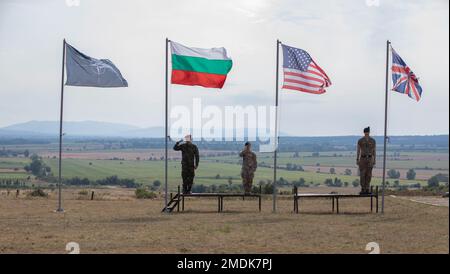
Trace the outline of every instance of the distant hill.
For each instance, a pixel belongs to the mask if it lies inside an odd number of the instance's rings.
[[[77,122],[69,121],[65,121],[63,125],[63,131],[67,137],[112,137],[135,138],[164,138],[165,127],[153,127],[143,128],[125,124],[104,122],[92,121],[83,121]],[[30,122],[16,124],[1,128],[0,129],[0,138],[25,138],[54,137],[59,136],[59,122],[55,121],[28,121]],[[285,133],[280,133],[280,136],[289,136]]]
[[[163,128],[159,127],[151,128],[142,128],[125,124],[104,122],[90,121],[84,121],[76,122],[68,121],[63,123],[63,131],[67,136],[82,137],[124,137],[128,138],[145,137],[151,138],[158,137],[163,137]],[[11,125],[6,127],[0,128],[0,136],[7,137],[42,137],[59,136],[59,122],[53,121],[29,121],[29,122]]]

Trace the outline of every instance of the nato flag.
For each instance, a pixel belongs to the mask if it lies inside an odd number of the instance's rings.
[[[66,62],[67,76],[66,85],[73,86],[103,87],[127,87],[128,85],[127,81],[123,78],[119,70],[110,60],[104,59],[96,59],[88,56],[82,53],[70,45],[66,43]]]

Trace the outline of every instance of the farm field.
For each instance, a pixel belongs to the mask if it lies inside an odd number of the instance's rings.
[[[63,162],[63,176],[68,178],[77,176],[98,179],[113,175],[125,178],[135,178],[138,182],[148,183],[162,179],[164,175],[164,161],[123,161],[95,160],[65,159]],[[229,176],[240,184],[240,166],[236,164],[232,164],[211,162],[201,162],[199,169],[197,170],[195,182],[199,184],[228,184]],[[306,182],[323,183],[325,179],[337,177],[344,181],[351,182],[359,177],[351,176],[310,172],[279,170],[278,175],[289,181],[305,178]],[[181,166],[179,161],[169,161],[169,182],[173,188],[180,180]],[[255,182],[262,180],[273,180],[273,169],[263,167],[259,167],[255,175]],[[53,170],[57,169],[57,159],[45,160]],[[381,178],[373,178],[373,185],[380,184]],[[412,183],[405,180],[400,180],[400,183]],[[220,174],[220,178],[216,179],[216,174]],[[422,183],[427,183],[423,180]]]
[[[131,178],[140,183],[150,184],[157,180],[162,181],[164,177],[164,161],[159,160],[164,151],[156,149],[141,150],[133,149],[117,149],[104,151],[72,151],[63,153],[63,178],[77,177],[95,180],[115,175],[121,178]],[[308,184],[323,184],[325,180],[337,178],[350,184],[358,179],[354,151],[332,151],[320,153],[319,157],[314,157],[309,153],[299,153],[297,157],[293,157],[294,153],[279,153],[279,163],[278,176],[290,182],[303,178]],[[390,156],[387,165],[387,169],[394,168],[400,172],[399,184],[407,184],[418,183],[425,185],[430,177],[439,173],[448,174],[449,165],[448,152],[405,152],[394,158]],[[238,155],[221,155],[225,152],[217,151],[204,151],[201,158],[195,181],[198,184],[210,185],[228,184],[231,177],[231,184],[240,184],[240,168]],[[31,160],[21,157],[0,158],[0,179],[24,179],[31,175],[22,168]],[[258,169],[255,175],[255,182],[273,180],[273,159],[271,154],[264,154],[258,153]],[[171,152],[169,163],[169,185],[173,190],[181,181],[180,153]],[[53,173],[57,176],[58,160],[52,151],[41,151],[39,155],[43,157],[45,163],[50,166]],[[382,159],[377,159],[377,165],[373,172],[374,177],[371,182],[375,185],[380,185],[382,173]],[[417,175],[415,180],[406,180],[406,174],[409,168],[414,168]],[[284,167],[288,164],[301,165],[305,171],[288,170]],[[351,175],[344,175],[347,169],[351,170]],[[335,170],[335,174],[330,174],[331,167]],[[395,181],[388,177],[386,181]],[[148,157],[154,159],[149,162]]]
[[[134,198],[133,190],[123,189],[95,189],[96,197],[93,201],[88,200],[76,190],[64,189],[63,194],[64,213],[55,213],[56,201],[56,192],[50,192],[48,198],[28,198],[23,191],[17,199],[0,190],[0,231],[0,253],[67,253],[65,247],[68,242],[79,243],[81,253],[368,253],[365,249],[368,242],[379,243],[381,253],[449,253],[449,216],[448,206],[432,206],[386,196],[386,209],[384,214],[369,213],[369,201],[362,199],[342,200],[341,205],[341,214],[337,215],[330,212],[330,203],[326,200],[309,200],[302,203],[301,214],[292,214],[292,200],[287,196],[279,198],[277,215],[271,212],[272,203],[269,197],[264,198],[262,212],[257,212],[257,200],[228,199],[224,203],[224,213],[216,213],[216,200],[206,199],[186,200],[186,212],[168,214],[160,213],[164,199],[140,200]]]

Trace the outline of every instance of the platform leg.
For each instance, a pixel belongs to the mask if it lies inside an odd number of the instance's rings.
[[[336,211],[338,215],[339,213],[339,198],[336,197]]]
[[[336,211],[335,210],[335,199],[336,198],[332,197],[332,212]]]
[[[185,198],[186,197],[182,196],[182,211],[186,210],[185,209]]]
[[[294,213],[297,213],[297,197],[294,196]]]
[[[259,212],[261,212],[261,205],[262,207],[261,201],[262,203],[261,199],[261,195],[259,195]]]
[[[379,206],[377,205],[379,205],[378,200],[378,194],[376,197],[376,213],[378,213],[379,209],[378,211]]]
[[[370,209],[372,213],[373,211],[373,197],[371,194],[370,201]]]
[[[180,210],[180,197],[181,199],[180,194],[180,187],[178,184],[178,191],[177,195],[178,193],[177,200],[178,200],[177,203],[177,212],[181,211]]]
[[[376,213],[378,213],[378,199],[379,195],[378,197],[379,192],[379,189],[377,185],[376,187],[376,194],[375,192],[376,196]]]

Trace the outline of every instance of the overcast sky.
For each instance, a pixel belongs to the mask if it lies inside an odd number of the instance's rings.
[[[0,127],[31,120],[59,120],[62,42],[63,38],[79,50],[95,58],[107,58],[115,63],[129,83],[129,88],[104,89],[72,87],[65,88],[65,120],[72,121],[90,120],[125,123],[144,127],[164,125],[164,71],[165,37],[189,46],[202,47],[225,47],[233,60],[233,67],[222,90],[177,86],[170,86],[170,104],[192,106],[192,98],[201,97],[204,105],[230,106],[237,105],[274,105],[276,38],[286,44],[306,50],[327,73],[333,84],[323,96],[280,90],[280,131],[303,136],[360,134],[364,126],[370,125],[374,135],[383,135],[386,39],[390,39],[394,48],[418,76],[423,89],[422,100],[418,103],[404,95],[392,92],[390,96],[389,135],[423,134],[449,134],[449,0],[350,0],[344,1],[322,0],[285,0],[177,0],[152,1],[98,0],[77,0],[0,0]]]

